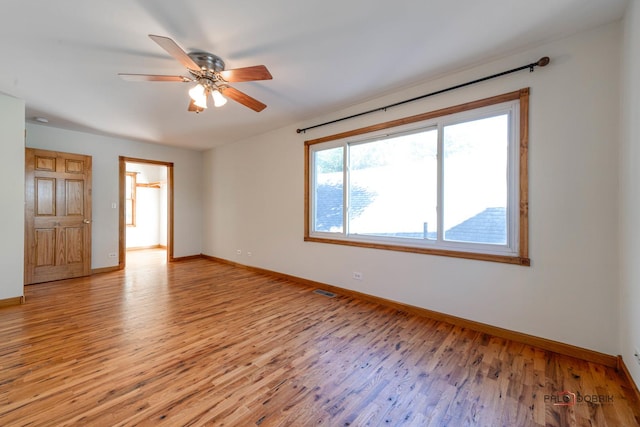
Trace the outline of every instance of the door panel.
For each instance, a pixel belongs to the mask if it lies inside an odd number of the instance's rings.
[[[56,185],[55,179],[49,178],[36,178],[36,183],[35,187],[36,195],[35,193],[36,212],[38,216],[55,216],[55,199],[56,193],[55,189]]]
[[[55,265],[55,259],[56,237],[55,229],[43,229],[35,230],[36,250],[36,266],[40,267],[47,266],[51,266]]]
[[[25,283],[29,284],[89,275],[91,270],[91,157],[73,154],[31,149],[26,149],[25,267]]]
[[[56,169],[55,164],[56,160],[55,157],[49,157],[38,155],[36,155],[35,158],[35,169],[40,170],[51,171],[55,171]]]
[[[66,216],[82,216],[84,209],[84,181],[72,180],[66,180],[66,189],[65,193],[66,201]]]
[[[70,159],[65,159],[66,171],[68,173],[75,173],[82,174],[84,171],[84,162]]]
[[[66,251],[66,264],[75,264],[80,263],[84,260],[83,251],[83,227],[68,227],[64,229],[64,236]]]

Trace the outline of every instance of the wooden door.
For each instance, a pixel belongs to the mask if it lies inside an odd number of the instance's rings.
[[[30,284],[89,275],[91,271],[91,172],[92,158],[88,156],[26,148],[25,241],[25,283]]]

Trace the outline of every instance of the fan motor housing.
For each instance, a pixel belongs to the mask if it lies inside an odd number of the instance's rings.
[[[221,58],[216,55],[210,53],[201,51],[197,51],[188,53],[188,55],[195,63],[199,65],[201,70],[207,72],[222,72],[225,68],[225,63]]]

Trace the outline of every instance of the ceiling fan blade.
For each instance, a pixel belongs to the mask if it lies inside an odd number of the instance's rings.
[[[194,112],[199,113],[205,110],[203,108],[196,105],[195,106],[195,101],[192,99],[191,99],[189,104],[188,109],[189,112]]]
[[[175,82],[191,82],[192,79],[182,76],[159,75],[137,74],[132,74],[120,73],[118,74],[123,80],[130,81],[152,81]]]
[[[266,105],[261,102],[238,90],[232,87],[228,86],[222,86],[220,89],[222,90],[222,94],[247,107],[257,112],[259,112],[266,108]]]
[[[174,58],[187,68],[191,70],[200,70],[200,68],[186,52],[174,41],[170,38],[162,36],[154,35],[149,35],[150,38],[166,51]]]
[[[240,82],[262,80],[268,80],[272,79],[272,76],[265,65],[257,65],[255,66],[247,67],[221,71],[220,75],[226,82]]]

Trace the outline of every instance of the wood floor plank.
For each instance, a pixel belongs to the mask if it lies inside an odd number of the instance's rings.
[[[548,352],[544,350],[338,294],[334,299],[316,294],[308,286],[204,259],[165,264],[155,251],[138,251],[139,262],[128,262],[127,270],[26,287],[27,304],[0,308],[0,425],[15,426],[363,426],[367,425],[422,426],[639,426],[640,410],[624,377],[612,368]],[[556,405],[559,392],[573,392],[581,399],[570,406]]]

